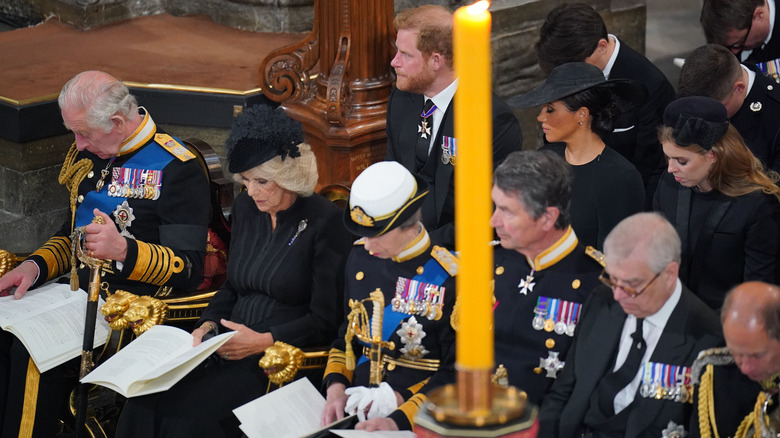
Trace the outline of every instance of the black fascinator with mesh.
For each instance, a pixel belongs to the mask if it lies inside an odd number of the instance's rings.
[[[298,145],[304,141],[301,124],[287,116],[281,107],[274,108],[268,105],[257,105],[247,108],[235,118],[232,130],[226,143],[228,153],[229,171],[235,174],[249,170],[277,156],[284,160],[288,157],[295,158],[300,156]]]

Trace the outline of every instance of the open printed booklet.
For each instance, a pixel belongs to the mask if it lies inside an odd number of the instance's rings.
[[[23,343],[40,372],[44,372],[80,355],[82,350],[86,312],[87,295],[83,290],[71,291],[68,284],[49,283],[28,292],[20,299],[15,299],[12,295],[0,298],[0,325],[2,329],[13,334]],[[93,346],[97,348],[105,343],[110,333],[110,328],[98,311]],[[104,304],[101,298],[97,306]]]
[[[357,422],[357,417],[353,414],[324,427],[320,427],[320,419],[326,400],[307,378],[301,378],[233,410],[234,414],[241,422],[240,428],[248,438],[258,438],[272,436],[276,438],[312,438],[329,437],[335,435],[353,438],[365,437],[374,438],[414,438],[412,431],[376,432],[368,432],[351,430]]]
[[[127,398],[161,392],[169,389],[232,337],[236,332],[227,332],[209,339],[194,347],[192,345],[193,339],[190,333],[179,328],[165,325],[155,325],[118,352],[83,378],[80,382],[97,384],[111,389]]]

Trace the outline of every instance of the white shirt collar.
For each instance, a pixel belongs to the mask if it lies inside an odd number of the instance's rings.
[[[615,40],[615,48],[603,71],[605,78],[609,79],[611,72],[620,49],[620,44],[619,40],[616,36],[612,34],[608,34],[608,38]]]
[[[447,109],[452,100],[457,89],[458,79],[455,79],[454,81],[439,93],[432,97],[425,96],[426,99],[431,99],[439,110],[441,110],[443,114]]]
[[[754,84],[756,76],[756,73],[744,65],[741,64],[742,69],[747,72],[748,76],[748,81],[746,93],[746,97],[750,92]]]
[[[645,318],[645,320],[660,328],[664,328],[670,316],[680,299],[682,288],[679,278],[676,281],[676,285],[674,291],[661,308],[656,313]]]

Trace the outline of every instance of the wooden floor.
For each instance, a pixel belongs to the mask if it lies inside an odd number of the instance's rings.
[[[162,84],[193,87],[203,87],[245,91],[259,88],[258,68],[265,56],[273,50],[300,41],[306,34],[268,33],[243,31],[214,23],[210,18],[202,16],[176,17],[164,14],[137,18],[84,31],[76,29],[53,19],[36,26],[0,33],[0,99],[20,104],[56,96],[65,82],[79,72],[93,69],[106,71],[124,81],[146,84]]]

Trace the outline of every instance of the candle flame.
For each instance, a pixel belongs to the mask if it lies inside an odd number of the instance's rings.
[[[490,6],[490,2],[487,0],[481,0],[467,7],[467,12],[473,15],[480,14],[486,11]]]

